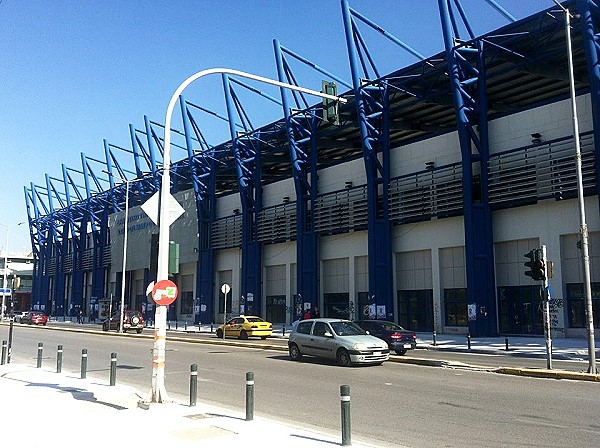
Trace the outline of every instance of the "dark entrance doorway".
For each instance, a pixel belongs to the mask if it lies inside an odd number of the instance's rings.
[[[541,298],[541,286],[511,286],[498,288],[500,323],[500,333],[505,334],[528,334],[543,335],[543,302]]]
[[[277,295],[275,296],[266,296],[266,320],[272,323],[285,323],[286,319],[286,295]]]
[[[398,303],[399,325],[409,330],[423,332],[429,332],[433,331],[433,313],[432,290],[399,290],[397,294]]]

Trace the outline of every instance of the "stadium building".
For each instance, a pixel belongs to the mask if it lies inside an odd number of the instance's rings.
[[[343,1],[341,7],[352,79],[345,81],[313,64],[325,80],[322,88],[347,99],[347,103],[319,101],[281,89],[281,119],[257,130],[251,127],[236,91],[250,87],[235,76],[222,75],[231,139],[217,146],[208,146],[194,117],[202,108],[180,96],[176,143],[188,156],[171,164],[171,192],[185,211],[171,226],[169,274],[181,293],[169,310],[169,318],[192,323],[222,322],[224,312],[259,315],[275,323],[290,323],[305,310],[318,308],[323,317],[389,319],[415,331],[479,335],[544,335],[545,283],[525,275],[526,254],[543,246],[552,265],[548,303],[552,337],[585,336],[586,324],[580,202],[582,196],[588,230],[594,326],[600,324],[600,228],[599,189],[600,75],[598,40],[600,13],[592,0],[564,1],[573,15],[571,34],[583,187],[578,195],[576,147],[564,15],[557,7],[514,22],[483,36],[471,36],[456,2],[439,0],[445,51],[382,76],[374,65],[361,30],[378,26]],[[105,142],[103,158],[81,155],[82,167],[63,167],[60,177],[46,175],[44,185],[29,184],[25,190],[34,257],[32,306],[54,316],[73,315],[81,309],[104,317],[111,298],[119,301],[124,288],[126,308],[154,311],[145,291],[156,277],[158,227],[142,208],[159,191],[164,127],[145,118],[143,130],[130,126],[131,143],[128,149]],[[275,41],[275,63],[279,81],[295,84],[291,61],[310,62]],[[386,37],[416,55],[415,51],[386,32]],[[226,298],[220,288],[225,282],[232,287]],[[123,270],[125,228],[127,232],[126,266]]]

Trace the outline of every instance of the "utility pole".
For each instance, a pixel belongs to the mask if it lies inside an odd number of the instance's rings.
[[[549,300],[550,302],[548,275],[548,263],[547,258],[546,245],[542,245],[540,249],[541,255],[541,268],[543,271],[543,288],[542,292],[543,296],[544,316],[544,325],[545,341],[547,356],[547,369],[552,370],[552,346],[551,335],[550,314],[549,310],[550,306]]]
[[[583,188],[582,169],[582,159],[580,145],[579,131],[576,101],[576,95],[574,77],[573,56],[571,36],[571,28],[570,24],[571,16],[569,9],[565,8],[555,0],[553,1],[563,10],[565,19],[565,30],[567,45],[569,78],[574,140],[576,155],[576,170],[578,199],[580,219],[581,246],[583,270],[583,284],[585,304],[585,310],[587,325],[588,347],[588,356],[589,362],[588,373],[595,374],[597,373],[595,350],[593,315],[591,291],[591,281],[589,252],[588,231],[586,220]]]

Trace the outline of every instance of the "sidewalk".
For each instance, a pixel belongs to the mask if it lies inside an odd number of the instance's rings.
[[[80,379],[78,373],[56,373],[43,369],[13,363],[0,366],[0,395],[2,399],[0,414],[3,446],[10,446],[11,442],[30,448],[53,446],[59,441],[63,448],[85,446],[89,448],[128,445],[147,445],[150,441],[152,446],[207,446],[211,443],[223,446],[258,445],[268,447],[295,447],[300,448],[341,446],[341,428],[339,435],[318,433],[255,416],[253,421],[245,421],[245,410],[238,414],[199,402],[196,406],[190,407],[185,403],[150,404],[147,410],[139,407],[138,402],[147,398],[131,387],[122,385],[111,386],[94,378]],[[353,439],[352,447],[377,447],[373,444],[359,443]],[[31,415],[39,416],[34,422]]]

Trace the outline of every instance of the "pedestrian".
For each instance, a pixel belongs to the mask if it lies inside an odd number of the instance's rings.
[[[307,309],[304,314],[303,318],[304,320],[309,319],[311,318],[311,314],[309,309]]]
[[[78,317],[78,322],[79,324],[83,324],[83,311],[81,310],[79,310]]]
[[[316,318],[320,318],[320,313],[318,308],[316,307],[315,306],[313,313],[313,317]]]

